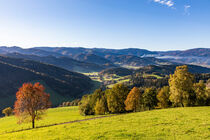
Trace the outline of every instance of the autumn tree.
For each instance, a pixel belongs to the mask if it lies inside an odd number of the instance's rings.
[[[194,76],[190,73],[188,71],[188,67],[185,65],[181,66],[176,67],[176,69],[173,75],[170,75],[169,83],[170,89],[170,97],[169,97],[171,102],[172,102],[174,106],[180,106],[184,107],[185,106],[189,106],[193,104],[194,96],[193,90],[193,86]]]
[[[2,114],[5,114],[5,116],[9,116],[12,115],[13,111],[14,110],[10,107],[5,108],[3,111],[2,109]]]
[[[137,112],[135,111],[140,110],[141,104],[140,105],[141,94],[140,89],[136,87],[134,87],[129,93],[126,100],[125,101],[125,107],[126,105],[125,109],[128,111],[132,111]]]
[[[111,113],[120,113],[125,112],[125,105],[124,103],[127,97],[129,91],[127,87],[123,84],[118,84],[114,85],[112,89],[107,89],[106,92],[107,100],[108,108]]]
[[[146,88],[142,96],[143,98],[143,104],[145,109],[149,109],[149,110],[154,108],[157,104],[157,100],[156,95],[157,97],[157,92],[156,88]]]
[[[157,95],[158,103],[158,107],[162,108],[166,108],[170,106],[171,104],[170,100],[169,99],[170,94],[169,93],[170,91],[169,86],[163,86],[165,87],[161,88]]]
[[[46,109],[50,107],[50,103],[49,99],[50,95],[45,93],[44,91],[44,87],[38,83],[33,84],[29,83],[24,83],[17,93],[16,94],[16,101],[14,106],[14,110],[16,117],[18,117],[19,120],[18,123],[27,122],[32,122],[32,128],[36,127],[35,126],[35,120],[36,120],[40,119],[46,110]]]

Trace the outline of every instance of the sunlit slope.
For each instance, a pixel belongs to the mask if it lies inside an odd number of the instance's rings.
[[[178,108],[158,110],[148,111],[136,113],[125,114],[104,118],[73,123],[69,124],[59,125],[18,132],[0,135],[0,139],[171,139],[184,139],[182,140],[191,139],[210,139],[210,107],[193,107],[191,108]],[[57,119],[55,114],[54,118],[49,114],[45,120],[41,121],[42,125],[47,124],[50,122],[56,123],[57,122],[62,122],[61,119]],[[69,119],[64,120],[75,120],[75,116],[78,119],[82,119],[85,117],[78,116],[77,112],[75,109],[76,116],[72,111],[69,115],[68,112],[62,117]],[[6,128],[1,126],[7,125],[3,122],[10,122],[11,116],[10,118],[0,119],[1,130]],[[61,110],[65,109],[63,108],[59,108],[55,109],[52,109],[48,112],[53,112],[59,115]],[[11,128],[14,124],[14,119],[12,123],[7,124]],[[68,110],[72,108],[64,108]]]

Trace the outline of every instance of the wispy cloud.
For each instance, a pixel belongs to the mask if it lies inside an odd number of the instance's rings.
[[[190,10],[189,10],[191,7],[191,5],[184,5],[184,15],[190,15]]]
[[[165,5],[169,7],[173,7],[174,5],[174,4],[173,0],[152,0],[155,2],[159,3],[163,5]]]

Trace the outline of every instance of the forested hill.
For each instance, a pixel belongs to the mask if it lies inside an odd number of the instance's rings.
[[[8,57],[0,56],[0,100],[1,104],[0,106],[0,110],[8,106],[13,106],[15,99],[15,94],[18,89],[23,83],[28,82],[40,82],[46,87],[46,91],[51,94],[51,99],[53,106],[60,104],[62,101],[77,98],[90,91],[92,86],[92,80],[88,77],[78,73],[68,71],[64,69],[51,65],[41,63],[33,61],[22,59],[17,59]]]

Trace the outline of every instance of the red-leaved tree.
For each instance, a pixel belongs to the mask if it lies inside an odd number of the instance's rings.
[[[18,123],[28,122],[32,122],[32,128],[36,127],[35,126],[35,120],[36,120],[40,119],[46,110],[46,109],[50,107],[51,104],[49,100],[50,95],[45,93],[44,90],[44,86],[40,85],[40,83],[30,84],[32,83],[24,83],[17,93],[16,94],[16,99],[17,99],[14,106],[14,112],[16,117],[18,117]]]

